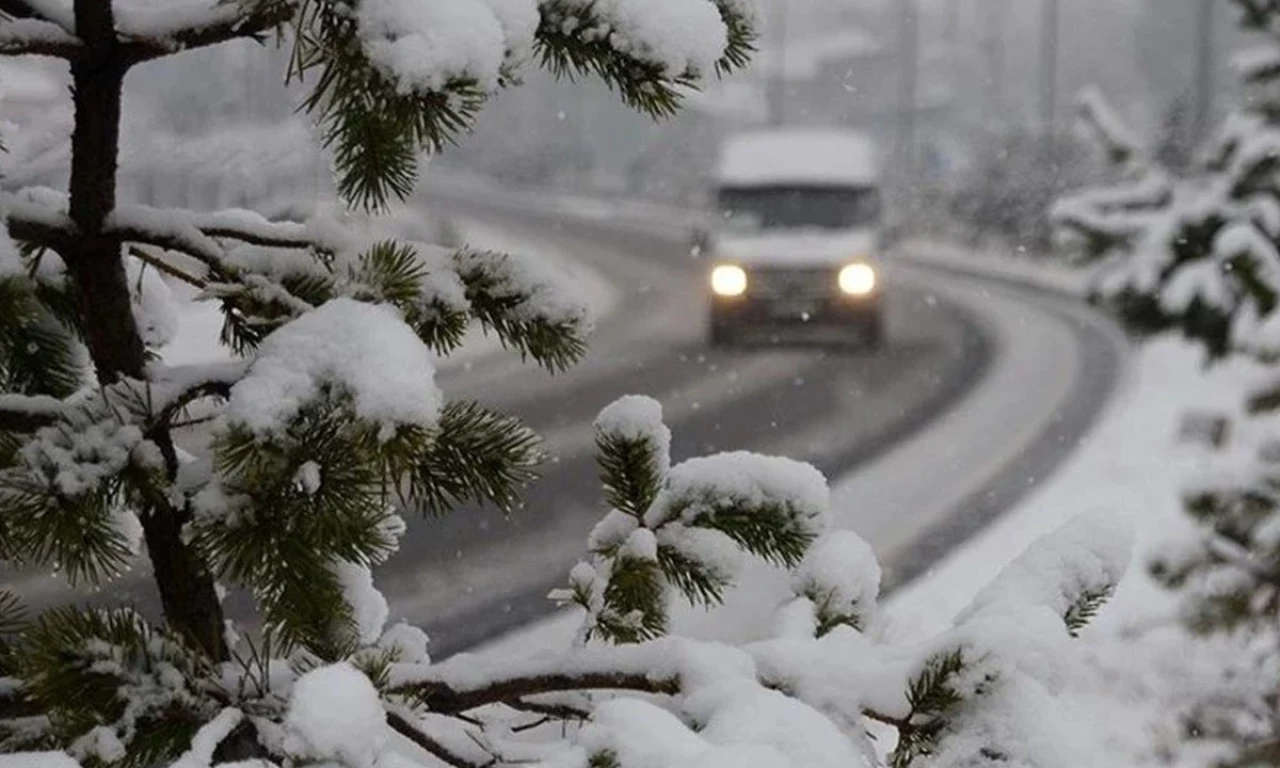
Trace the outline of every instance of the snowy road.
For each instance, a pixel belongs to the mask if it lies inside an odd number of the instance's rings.
[[[429,628],[437,654],[464,648],[539,617],[551,609],[544,597],[582,554],[587,532],[602,513],[591,452],[591,420],[599,409],[621,394],[640,392],[658,397],[674,430],[675,460],[716,450],[746,449],[808,459],[831,478],[850,478],[835,489],[849,511],[842,523],[858,529],[886,556],[890,579],[909,577],[1007,505],[1066,454],[1092,422],[1114,382],[1120,347],[1070,302],[1012,287],[901,265],[890,274],[890,346],[870,356],[812,347],[709,350],[703,344],[702,272],[680,237],[602,216],[565,218],[466,194],[448,201],[436,196],[432,204],[572,254],[620,287],[619,307],[596,332],[588,360],[569,373],[554,378],[527,369],[513,377],[515,363],[483,361],[442,381],[449,395],[474,397],[521,415],[544,434],[555,459],[528,498],[528,507],[507,520],[488,510],[466,510],[412,527],[400,555],[378,577],[396,612]],[[910,461],[918,461],[914,476],[905,473],[900,450],[924,442]],[[858,486],[856,469],[878,463],[880,471]],[[928,424],[953,424],[952,431],[929,441]]]
[[[591,423],[598,410],[622,394],[647,393],[660,399],[675,433],[675,459],[731,448],[782,454],[811,461],[834,481],[842,524],[860,531],[885,559],[890,582],[912,576],[1017,498],[1029,479],[1043,477],[1089,427],[1114,382],[1120,348],[1083,310],[1043,294],[900,263],[888,275],[890,345],[874,355],[811,347],[775,347],[709,351],[703,343],[702,269],[689,255],[682,239],[657,228],[602,216],[570,217],[464,193],[451,200],[432,197],[433,210],[449,209],[486,228],[565,253],[614,285],[613,307],[595,333],[587,360],[556,378],[507,355],[480,355],[442,371],[440,383],[450,397],[472,398],[521,416],[543,435],[552,458],[524,508],[507,520],[491,509],[462,509],[443,519],[412,521],[400,553],[376,575],[394,613],[427,627],[437,656],[480,643],[543,616],[553,608],[544,598],[582,554],[587,533],[602,513],[591,447]],[[150,583],[138,571],[107,589],[146,608],[156,604]],[[20,589],[36,605],[67,597],[50,577],[24,580]],[[227,606],[233,615],[243,615],[245,600],[233,593]],[[763,575],[755,596],[763,603],[773,584]]]

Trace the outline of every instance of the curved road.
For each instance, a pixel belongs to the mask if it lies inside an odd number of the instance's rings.
[[[436,658],[474,646],[553,611],[545,596],[584,553],[587,533],[603,513],[592,453],[592,422],[599,409],[623,394],[644,393],[660,399],[674,433],[673,460],[720,450],[744,449],[810,460],[830,478],[847,477],[860,466],[898,461],[903,467],[865,472],[886,487],[919,486],[924,494],[909,501],[919,514],[903,514],[891,495],[876,502],[876,488],[836,488],[836,495],[856,496],[859,517],[849,520],[888,560],[890,582],[912,575],[1007,506],[1027,487],[1024,476],[1043,476],[1086,432],[1114,385],[1120,352],[1113,339],[1089,327],[1067,303],[1034,292],[912,267],[888,271],[889,345],[873,355],[813,346],[764,345],[728,350],[705,348],[701,269],[680,237],[634,223],[540,212],[516,196],[433,191],[426,204],[547,247],[562,249],[607,278],[619,289],[619,303],[594,333],[588,357],[570,372],[553,377],[506,354],[487,356],[439,375],[446,396],[471,398],[522,417],[543,436],[552,458],[521,509],[506,520],[493,509],[461,509],[442,519],[412,520],[399,554],[375,575],[396,616],[406,618],[428,629]],[[967,416],[984,395],[1028,423],[1013,437],[998,411],[986,414],[987,425],[959,431],[941,455],[924,428]],[[128,578],[108,590],[154,610],[153,588],[142,579]],[[1009,326],[1027,322],[1044,326],[1033,347],[1008,335]],[[48,578],[23,582],[35,603],[54,598]],[[227,607],[233,616],[246,612],[244,596],[232,596]],[[925,453],[898,459],[914,441],[925,445]],[[956,457],[981,458],[975,470]],[[946,480],[948,470],[973,487]],[[1019,349],[1041,357],[1021,361]]]
[[[444,520],[412,526],[400,555],[378,578],[397,612],[427,627],[440,656],[478,643],[552,612],[545,595],[583,554],[587,532],[603,513],[591,450],[591,421],[600,408],[622,394],[645,393],[660,399],[674,433],[673,460],[730,448],[782,454],[812,462],[831,479],[858,475],[856,469],[893,460],[913,440],[926,446],[925,453],[901,458],[915,471],[868,469],[883,481],[879,500],[856,482],[835,487],[836,501],[852,509],[839,520],[863,533],[885,560],[887,586],[903,583],[1020,498],[1080,441],[1107,400],[1121,368],[1122,343],[1112,327],[1073,302],[1016,286],[901,264],[889,270],[889,346],[872,355],[827,348],[769,345],[723,351],[705,348],[701,265],[689,255],[684,239],[670,230],[605,216],[569,216],[515,195],[435,190],[428,205],[573,254],[622,288],[621,303],[594,335],[589,359],[569,373],[555,378],[490,364],[441,379],[447,393],[466,393],[520,415],[546,436],[556,460],[529,495],[527,509],[506,520],[489,510],[461,510]],[[942,451],[926,426],[967,417],[971,423],[947,436]],[[882,492],[905,487],[925,488],[912,499]],[[759,601],[760,594],[744,589],[742,599]]]

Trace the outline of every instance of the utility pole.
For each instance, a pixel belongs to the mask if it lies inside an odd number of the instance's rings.
[[[1052,139],[1056,132],[1059,41],[1059,0],[1042,0],[1040,85],[1041,95],[1041,118],[1043,135],[1047,139]]]
[[[767,85],[768,118],[771,125],[782,126],[785,122],[787,81],[786,76],[787,36],[786,0],[773,0],[771,25],[773,33],[775,53],[774,65],[771,72],[766,73]]]
[[[987,127],[992,127],[992,123],[1002,122],[1004,118],[1005,104],[1006,61],[1005,28],[1008,17],[1008,0],[989,0],[987,6],[986,37],[983,44],[988,70],[985,108]]]
[[[1195,81],[1194,136],[1197,141],[1204,140],[1209,132],[1213,109],[1213,88],[1215,68],[1215,20],[1214,5],[1217,0],[1191,0],[1200,4],[1199,21],[1197,25],[1197,56]]]
[[[901,11],[899,48],[901,59],[898,131],[898,154],[900,174],[904,191],[916,181],[916,146],[919,67],[920,63],[919,19],[916,0],[898,0]]]
[[[951,48],[957,45],[960,31],[960,20],[961,0],[947,0],[945,23],[943,34],[943,38],[946,45]]]

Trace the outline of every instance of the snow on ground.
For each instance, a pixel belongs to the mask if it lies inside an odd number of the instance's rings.
[[[1180,417],[1189,410],[1240,414],[1242,380],[1256,373],[1249,363],[1228,364],[1205,372],[1198,349],[1178,339],[1159,339],[1139,350],[1132,377],[1090,439],[1058,473],[1006,516],[931,569],[925,576],[896,592],[885,608],[890,633],[905,639],[928,636],[946,626],[1008,562],[1034,540],[1084,512],[1132,520],[1138,538],[1134,559],[1116,595],[1082,637],[1096,666],[1097,676],[1073,681],[1069,695],[1090,703],[1100,723],[1107,723],[1112,749],[1130,765],[1156,761],[1156,748],[1177,738],[1172,704],[1185,704],[1184,694],[1194,690],[1199,675],[1212,675],[1224,666],[1214,656],[1222,652],[1215,643],[1191,640],[1175,623],[1176,596],[1160,589],[1147,577],[1144,566],[1153,550],[1187,527],[1177,495],[1184,478],[1203,468],[1204,455],[1176,440]]]
[[[861,470],[845,477],[830,477],[836,528],[853,528],[890,557],[912,530],[901,522],[901,510],[910,509],[922,528],[950,512],[958,499],[981,487],[1053,420],[1053,404],[1064,400],[1079,361],[1059,351],[1072,345],[1069,339],[1047,341],[1051,334],[1068,334],[1062,323],[1020,299],[1008,297],[998,290],[984,291],[981,296],[957,283],[958,300],[974,306],[1000,337],[1006,360],[978,392],[950,414]],[[757,638],[771,629],[772,607],[789,594],[787,579],[770,569],[752,568],[739,582],[741,589],[729,592],[726,606],[712,615],[696,609],[677,608],[676,631],[707,639]],[[1003,278],[1015,283],[1037,285],[1059,293],[1078,293],[1084,282],[1067,286],[1066,275],[1057,275],[1058,285],[1033,270],[1001,269],[1002,260],[975,257],[959,250],[913,243],[903,254],[937,267],[945,263],[957,272]],[[582,614],[568,609],[557,616],[496,640],[476,652],[502,655],[521,654],[571,643]],[[990,436],[993,423],[1003,425],[996,443],[986,452],[970,451],[976,433]],[[918,483],[921,465],[929,467],[931,483]],[[1002,565],[1020,552],[1015,549],[998,560]]]
[[[1040,288],[1070,295],[1083,296],[1086,292],[1092,275],[1089,271],[1068,266],[1062,263],[1031,258],[1024,249],[992,250],[980,253],[964,247],[932,239],[912,239],[898,249],[906,260],[932,267],[966,272],[1016,283],[1030,284]]]
[[[945,628],[1001,570],[1034,541],[1084,514],[1123,526],[1132,522],[1137,541],[1135,555],[1116,595],[1081,638],[1097,674],[1071,681],[1062,695],[1077,709],[1093,713],[1120,765],[1155,764],[1159,745],[1178,741],[1174,710],[1198,684],[1221,669],[1221,646],[1190,640],[1174,622],[1175,596],[1160,590],[1144,573],[1148,554],[1174,532],[1185,529],[1177,494],[1182,479],[1197,469],[1203,455],[1175,440],[1180,417],[1189,408],[1239,413],[1240,378],[1257,374],[1248,364],[1228,365],[1204,373],[1198,351],[1180,340],[1162,338],[1139,350],[1130,377],[1080,450],[1053,477],[1000,520],[915,581],[895,592],[882,606],[880,631],[887,640],[924,640]],[[583,616],[575,608],[477,649],[478,654],[499,658],[531,654],[547,648],[568,647]]]

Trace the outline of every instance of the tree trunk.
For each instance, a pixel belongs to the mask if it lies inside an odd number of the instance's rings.
[[[112,5],[109,0],[75,0],[76,32],[90,50],[90,54],[72,63],[74,118],[70,188],[70,215],[79,230],[79,238],[64,256],[75,291],[80,321],[99,382],[106,385],[125,377],[142,379],[145,375],[145,348],[135,322],[120,240],[104,234],[104,222],[116,205],[116,180],[123,81],[130,64],[116,41]],[[165,615],[169,625],[218,661],[229,658],[223,636],[223,616],[212,578],[196,555],[180,540],[184,513],[163,502],[145,510],[141,520]],[[151,434],[163,447],[171,444],[167,430]]]
[[[224,622],[221,604],[217,596],[213,580],[198,557],[181,539],[182,520],[175,509],[167,507],[152,510],[143,521],[145,538],[166,619],[169,625],[217,661],[227,661],[229,654],[224,639]]]

